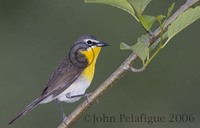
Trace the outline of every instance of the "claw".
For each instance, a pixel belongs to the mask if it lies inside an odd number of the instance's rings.
[[[57,98],[56,102],[58,105],[62,114],[62,119],[64,124],[67,126],[65,122],[67,119],[67,118],[66,114],[65,114],[61,104],[59,100]]]
[[[86,98],[88,104],[90,104],[89,96],[93,93],[88,93],[84,95]]]
[[[63,118],[63,122],[66,126],[68,125],[64,122],[66,122],[68,118],[64,113]]]
[[[64,113],[62,114],[63,120],[64,122],[67,118],[66,114]]]

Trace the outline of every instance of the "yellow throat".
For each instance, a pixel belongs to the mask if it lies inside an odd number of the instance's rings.
[[[95,47],[93,48],[92,47],[88,48],[86,51],[82,51],[82,55],[83,53],[87,59],[89,64],[84,70],[82,74],[89,82],[91,82],[93,78],[95,70],[95,67],[96,61],[101,50],[101,47]]]

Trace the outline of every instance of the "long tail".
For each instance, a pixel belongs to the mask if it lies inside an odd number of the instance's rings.
[[[40,97],[38,98],[31,103],[27,106],[24,108],[24,110],[17,114],[8,124],[8,125],[13,123],[15,121],[20,117],[26,114],[36,107],[38,104],[39,106],[39,103],[45,98],[42,97]]]

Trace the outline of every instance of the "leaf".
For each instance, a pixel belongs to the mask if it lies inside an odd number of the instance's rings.
[[[138,38],[138,40],[139,42],[132,46],[130,46],[123,42],[120,44],[120,49],[125,50],[132,50],[136,55],[137,53],[138,57],[142,60],[143,64],[145,60],[149,54],[149,44],[146,44],[144,43],[147,39],[148,38],[147,35],[143,35],[142,37]]]
[[[125,43],[123,42],[121,43],[120,44],[120,49],[123,50],[131,50],[131,47]]]
[[[85,3],[94,3],[107,4],[121,9],[129,13],[135,18],[136,18],[137,21],[138,21],[137,17],[135,15],[134,9],[133,8],[131,4],[128,0],[84,0]]]
[[[165,17],[166,19],[166,16],[162,15],[158,15],[156,18],[156,19],[160,24],[161,22]]]
[[[171,17],[170,16],[174,8],[175,4],[174,2],[169,8],[168,10],[167,17]]]
[[[165,46],[169,41],[169,40],[182,30],[194,22],[200,18],[200,6],[195,7],[197,8],[191,8],[179,15],[177,19],[176,18],[168,28],[167,35],[168,33],[168,39],[164,45]]]
[[[132,51],[135,52],[142,61],[144,63],[145,60],[149,54],[149,49],[148,44],[146,44],[142,42],[139,42],[134,45],[130,47],[132,48],[130,49],[134,50]]]
[[[152,0],[129,0],[132,5],[136,11],[138,15],[138,16],[142,15],[142,14],[146,7],[151,1]]]
[[[149,41],[148,35],[142,35],[142,36],[138,38],[138,42],[145,43],[148,39]]]
[[[144,28],[148,31],[149,31],[156,19],[154,16],[142,15],[140,17],[140,21]]]

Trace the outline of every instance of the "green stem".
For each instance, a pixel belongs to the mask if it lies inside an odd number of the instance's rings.
[[[164,23],[163,25],[160,21],[158,21],[160,25],[160,41],[159,46],[157,50],[155,52],[150,58],[151,59],[148,59],[146,63],[144,65],[145,69],[147,67],[149,63],[153,60],[162,48],[163,47],[162,43],[163,45],[163,27]]]
[[[161,49],[161,47],[159,47],[155,52],[150,58],[151,59],[146,60],[148,61],[144,64],[145,69],[147,67],[150,62],[154,59]]]

